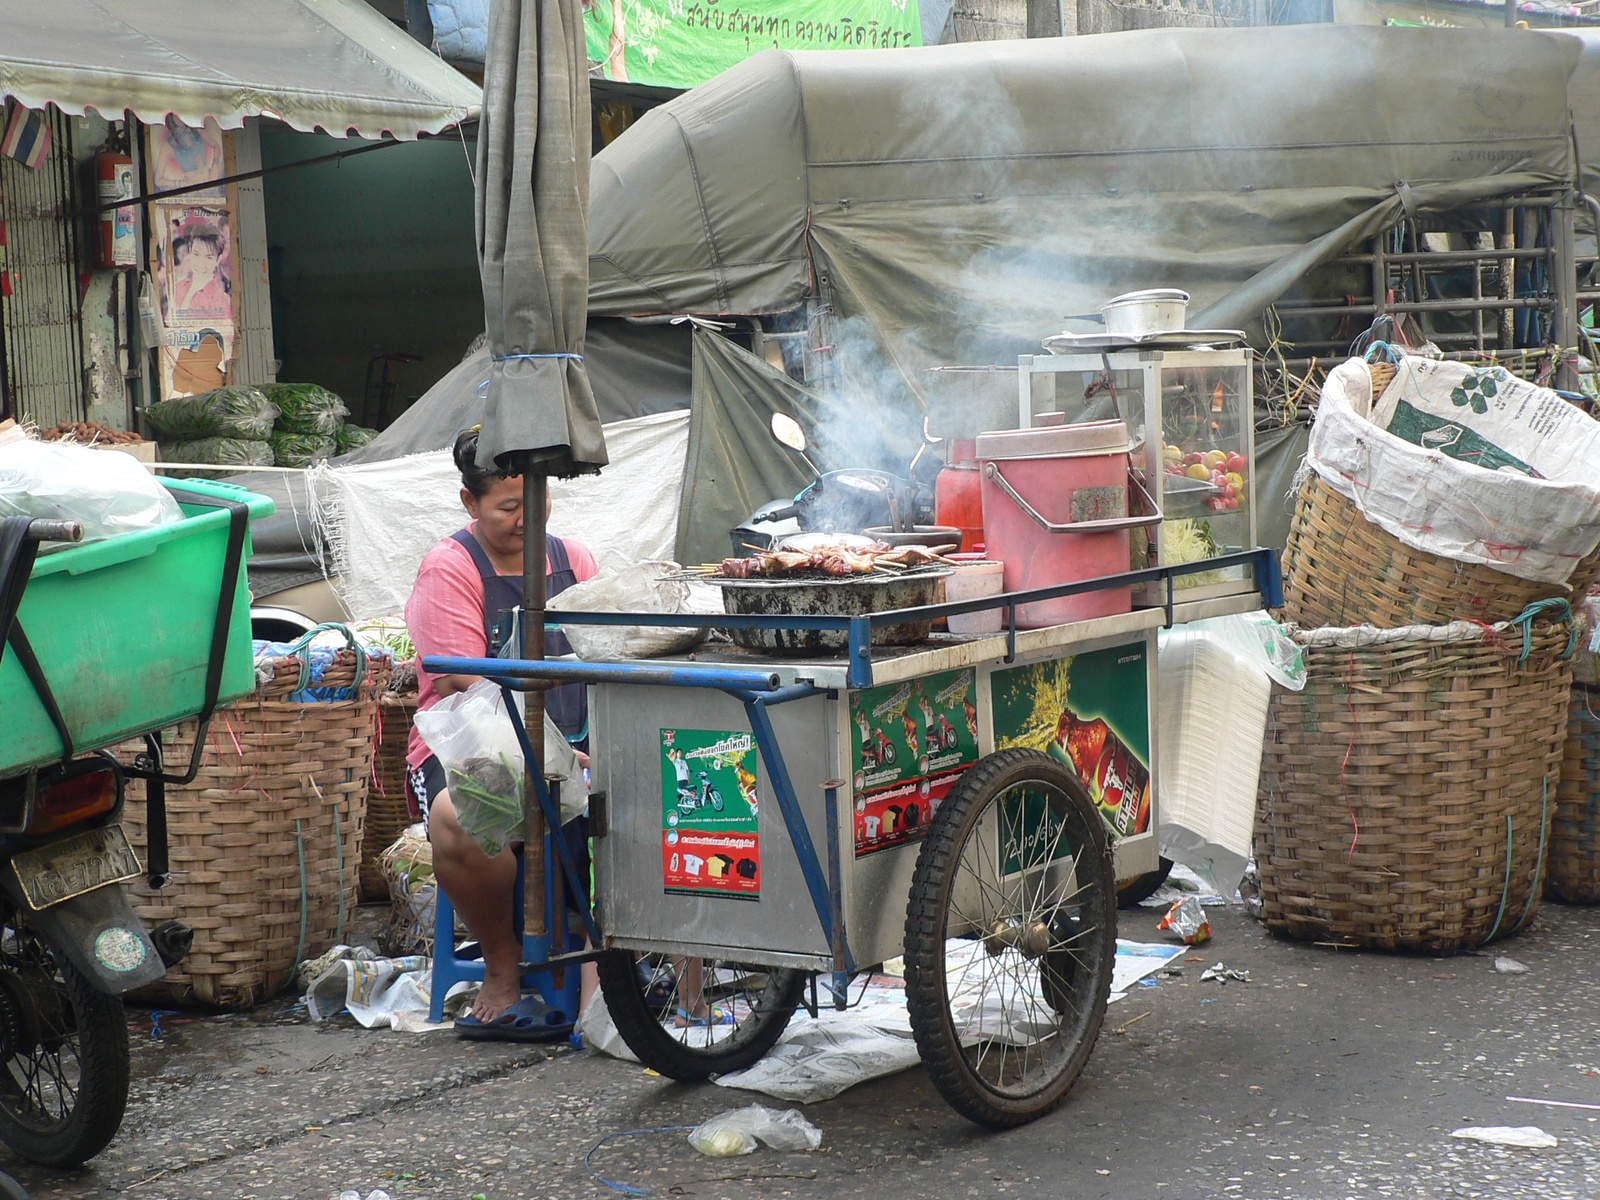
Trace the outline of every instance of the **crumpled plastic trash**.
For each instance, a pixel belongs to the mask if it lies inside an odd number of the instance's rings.
[[[815,1150],[822,1142],[822,1133],[796,1110],[773,1110],[757,1103],[743,1108],[724,1112],[710,1118],[689,1133],[688,1140],[699,1152],[715,1158],[751,1154],[757,1147],[757,1138],[776,1151]]]
[[[1206,913],[1198,897],[1188,896],[1174,903],[1158,924],[1159,929],[1177,934],[1186,944],[1195,945],[1210,939],[1211,930]]]
[[[1224,963],[1218,962],[1209,967],[1200,977],[1201,982],[1214,980],[1223,986],[1230,981],[1245,982],[1252,982],[1248,970],[1227,968]]]
[[[1529,968],[1519,961],[1502,955],[1494,960],[1494,968],[1498,973],[1515,974],[1527,973]]]
[[[367,1195],[366,1200],[391,1200],[389,1193],[382,1189],[376,1189]],[[347,1189],[340,1194],[339,1200],[362,1200],[360,1192],[354,1189]]]
[[[1482,1127],[1473,1126],[1455,1129],[1450,1136],[1458,1139],[1479,1141],[1495,1145],[1528,1148],[1554,1148],[1559,1144],[1557,1138],[1534,1126],[1510,1127]]]

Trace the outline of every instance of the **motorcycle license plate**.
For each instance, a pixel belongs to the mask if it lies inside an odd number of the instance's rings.
[[[16,854],[11,861],[29,905],[37,911],[104,886],[133,878],[141,874],[141,865],[120,825],[110,825],[86,831],[59,842]]]

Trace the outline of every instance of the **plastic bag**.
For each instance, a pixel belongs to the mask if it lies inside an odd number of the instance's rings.
[[[1307,681],[1303,650],[1282,625],[1262,610],[1217,617],[1188,622],[1182,628],[1187,631],[1204,633],[1280,685],[1294,691],[1301,691]]]
[[[366,445],[378,436],[379,430],[346,423],[341,425],[335,435],[337,452],[342,455]]]
[[[119,453],[110,453],[69,443],[47,443],[26,439],[0,445],[0,517],[18,516],[79,521],[84,526],[84,541],[99,540],[182,521],[183,512],[170,492],[134,457]],[[65,544],[46,543],[41,550],[66,549]]]
[[[274,432],[269,439],[275,463],[278,467],[304,468],[335,455],[337,448],[335,438],[326,435],[289,432]]]
[[[779,1152],[815,1150],[822,1142],[822,1133],[796,1110],[773,1110],[757,1103],[746,1107],[721,1113],[704,1122],[689,1133],[688,1140],[698,1151],[709,1156],[720,1157],[750,1154],[756,1149],[757,1139]]]
[[[1158,929],[1175,933],[1187,944],[1195,945],[1210,939],[1211,931],[1207,915],[1198,897],[1188,896],[1174,903],[1158,924]]]
[[[192,440],[167,441],[162,443],[162,457],[169,463],[190,463],[248,467],[249,466],[274,466],[274,454],[271,444],[264,440],[245,439],[232,437],[211,437]]]
[[[415,715],[414,724],[446,771],[447,786],[461,826],[491,858],[519,836],[524,817],[524,766],[521,748],[505,706],[503,690],[489,680],[482,680]],[[547,713],[545,719],[545,777],[566,783],[561,789],[561,817],[564,824],[581,814],[587,803],[587,794],[574,753]]]
[[[338,432],[349,410],[338,395],[318,385],[305,383],[273,384],[262,389],[268,400],[280,410],[275,429],[281,433],[319,435],[330,438]]]
[[[195,395],[152,403],[144,409],[144,414],[155,428],[176,438],[188,440],[216,437],[224,437],[263,440],[270,434],[280,411],[259,388],[248,386],[228,386]]]
[[[619,567],[610,565],[589,579],[563,590],[551,605],[569,611],[660,613],[665,614],[690,612],[688,583],[666,578],[682,569],[674,562],[648,561]],[[705,639],[708,630],[683,627],[568,625],[561,626],[578,657],[587,660],[652,657],[689,650]]]

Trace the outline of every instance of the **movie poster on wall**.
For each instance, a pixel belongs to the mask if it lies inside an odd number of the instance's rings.
[[[220,184],[152,205],[152,261],[164,329],[160,357],[162,398],[197,394],[229,383],[235,348],[237,303],[234,199],[227,185]],[[220,180],[226,172],[226,146],[222,131],[210,120],[204,129],[194,131],[170,116],[164,124],[148,129],[150,172],[157,192]]]

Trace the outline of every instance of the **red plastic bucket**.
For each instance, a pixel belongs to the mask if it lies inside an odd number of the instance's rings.
[[[1153,523],[1160,518],[1128,516],[1129,446],[1125,422],[1112,421],[985,433],[978,437],[977,451],[981,472],[986,556],[1003,561],[1005,591],[1031,590],[1130,570],[1130,529],[1137,525]],[[1124,586],[1020,606],[1016,612],[1019,627],[1036,628],[1131,611],[1131,589]]]

